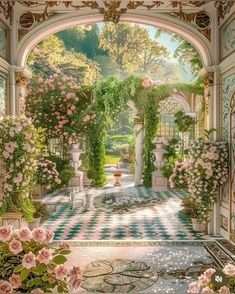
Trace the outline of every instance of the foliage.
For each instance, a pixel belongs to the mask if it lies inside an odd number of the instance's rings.
[[[190,116],[186,114],[185,113],[184,111],[180,110],[174,114],[175,118],[175,123],[179,131],[180,132],[184,133],[187,132],[192,133],[194,127],[196,123],[195,119]]]
[[[0,121],[0,162],[1,184],[0,188],[2,201],[1,202],[1,214],[7,211],[15,211],[20,210],[26,219],[31,219],[34,212],[34,210],[31,199],[31,195],[34,185],[36,171],[39,157],[45,154],[46,150],[44,144],[45,137],[44,136],[44,132],[42,128],[36,129],[28,118],[7,117]]]
[[[221,275],[221,270],[217,268],[209,268],[200,276],[199,276],[197,281],[190,283],[188,289],[187,293],[204,293],[213,294],[217,293],[222,294],[227,294],[234,293],[235,289],[235,268],[234,264],[228,263],[230,264],[225,265],[222,271],[224,275],[222,283],[216,282],[216,276],[220,277]]]
[[[173,174],[173,170],[176,164],[176,162],[181,160],[181,154],[178,146],[179,142],[179,140],[175,138],[174,138],[170,140],[168,145],[165,146],[165,150],[164,157],[163,155],[164,160],[162,168],[163,175],[167,178],[168,178]]]
[[[50,244],[53,238],[54,234],[52,231],[39,228],[34,229],[32,232],[27,228],[20,228],[22,229],[12,231],[11,227],[0,227],[0,274],[1,278],[0,283],[0,293],[17,293],[38,293],[52,293],[53,289],[56,289],[56,293],[71,293],[79,287],[81,280],[81,272],[79,267],[75,266],[69,270],[65,265],[67,259],[66,255],[70,254],[69,246],[63,242],[60,246],[55,247]]]
[[[36,218],[42,218],[45,214],[46,208],[46,204],[43,204],[39,202],[34,202],[33,204],[35,208],[35,212],[34,212],[33,216],[34,220]]]
[[[217,130],[214,128],[208,130],[206,129],[204,129],[202,135],[199,139],[200,140],[210,140],[211,135]]]
[[[51,138],[60,138],[64,145],[65,146],[70,145],[76,142],[77,136],[86,131],[86,123],[96,115],[94,114],[87,115],[87,107],[91,104],[90,97],[86,95],[89,87],[83,91],[78,84],[72,81],[72,79],[57,73],[52,75],[47,79],[39,78],[35,80],[31,80],[31,83],[28,89],[28,95],[26,101],[26,112],[27,116],[31,117],[33,124],[37,127],[42,127],[45,129],[45,133],[48,141]]]
[[[173,34],[172,37],[173,39],[178,41],[179,42],[179,46],[176,49],[174,53],[174,57],[177,58],[182,65],[189,64],[191,67],[192,72],[195,78],[196,76],[198,79],[199,82],[200,80],[198,77],[198,71],[203,67],[201,59],[199,53],[195,47],[192,44],[185,40],[181,38],[177,35]]]
[[[74,170],[71,165],[70,166],[69,160],[63,159],[59,157],[55,156],[51,156],[47,158],[56,165],[56,169],[59,175],[60,183],[59,182],[59,181],[53,183],[50,189],[50,192],[52,192],[63,187],[67,187],[70,180],[74,175]]]
[[[199,217],[198,215],[198,220],[202,222],[207,222],[209,219],[211,206],[216,200],[219,187],[227,181],[228,175],[228,165],[229,157],[228,146],[227,142],[197,141],[190,146],[188,160],[175,166],[173,175],[170,178],[171,187],[179,188],[180,184],[182,189],[186,186],[191,198],[197,203]]]
[[[183,197],[182,200],[181,206],[183,207],[186,214],[191,218],[197,219],[200,218],[200,211],[198,207],[197,201],[190,196],[191,195],[187,195]]]
[[[38,166],[36,174],[36,183],[39,185],[45,185],[48,190],[50,190],[54,184],[61,184],[61,181],[59,177],[59,174],[56,168],[56,164],[53,162],[45,158],[41,158],[38,162]]]
[[[101,48],[107,51],[109,55],[114,62],[119,65],[120,71],[128,73],[133,72],[146,73],[150,74],[156,72],[159,66],[159,61],[162,57],[167,55],[167,51],[165,47],[161,46],[156,40],[151,39],[147,30],[147,29],[135,24],[122,23],[117,25],[112,23],[106,23],[102,29],[100,35],[99,34],[100,48]]]
[[[99,78],[99,69],[98,64],[94,61],[87,58],[84,54],[70,50],[66,50],[63,43],[59,38],[54,35],[52,35],[40,42],[32,51],[28,59],[28,64],[33,71],[34,77],[41,76],[46,79],[47,78],[55,73],[59,72],[64,75],[69,76],[77,83],[84,85],[90,85]]]

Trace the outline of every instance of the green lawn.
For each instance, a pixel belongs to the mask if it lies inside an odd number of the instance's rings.
[[[129,134],[125,135],[108,135],[106,141],[113,141],[119,144],[131,144],[134,140],[134,136],[132,135],[128,135]]]
[[[106,154],[105,159],[105,164],[117,164],[120,160],[120,156],[116,155],[114,155]]]

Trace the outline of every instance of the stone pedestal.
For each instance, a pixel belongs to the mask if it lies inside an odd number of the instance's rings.
[[[161,171],[156,171],[152,173],[152,187],[153,191],[158,192],[162,192],[167,191],[167,185],[168,183],[167,178],[162,175]]]
[[[74,187],[79,188],[79,190],[81,193],[84,189],[83,184],[83,176],[84,176],[83,172],[79,171],[78,171],[74,177],[70,179],[72,180],[69,181],[69,187]]]
[[[5,212],[0,218],[0,226],[12,226],[12,228],[16,229],[20,229],[22,225],[22,220],[23,216],[21,212]]]

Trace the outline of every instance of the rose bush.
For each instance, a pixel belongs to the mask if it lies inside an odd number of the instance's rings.
[[[62,242],[59,246],[55,247],[50,244],[52,241],[54,233],[49,230],[45,230],[41,228],[37,228],[31,231],[27,228],[23,228],[18,230],[14,230],[10,227],[0,227],[0,293],[16,293],[16,292],[37,294],[40,293],[52,293],[52,289],[56,289],[56,293],[71,293],[79,287],[81,280],[81,271],[79,267],[75,266],[70,269],[65,266],[65,263],[67,259],[65,256],[71,252],[68,244]]]
[[[42,128],[36,129],[29,118],[7,117],[0,121],[0,176],[1,180],[0,185],[0,215],[7,211],[22,211],[26,219],[31,219],[34,211],[30,196],[34,186],[35,175],[38,162],[38,158],[46,152],[45,146],[43,145],[44,141],[44,134]]]
[[[216,270],[212,268],[207,269],[203,274],[199,276],[197,281],[190,283],[188,289],[188,293],[197,294],[197,293],[208,294],[227,294],[234,293],[235,287],[235,265],[231,264],[229,264],[224,267],[223,272],[226,276],[226,280],[225,285],[221,286],[217,285],[219,284],[212,283],[212,278],[215,273],[216,273]]]
[[[197,203],[199,216],[199,220],[202,222],[207,222],[209,218],[211,205],[216,201],[219,187],[227,181],[229,172],[229,159],[228,144],[225,142],[198,141],[193,143],[189,148],[189,153],[187,161],[177,165],[176,166],[173,174],[170,178],[170,184],[172,188],[185,188],[189,193],[191,198]]]

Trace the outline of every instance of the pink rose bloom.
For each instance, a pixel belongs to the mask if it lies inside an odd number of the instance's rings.
[[[44,294],[44,292],[39,288],[37,288],[33,290],[32,289],[31,294]]]
[[[13,274],[9,279],[9,281],[14,289],[16,289],[20,287],[21,286],[21,282],[20,277],[19,275]]]
[[[211,289],[208,287],[207,287],[203,289],[201,293],[204,294],[214,294],[215,293],[213,289]]]
[[[55,269],[54,271],[57,279],[63,280],[67,275],[68,273],[67,267],[66,269],[65,265],[61,264],[63,265],[58,265]]]
[[[199,293],[200,289],[200,286],[198,282],[193,282],[189,284],[188,291],[190,293],[195,294]]]
[[[32,236],[35,241],[42,243],[45,239],[45,233],[44,229],[40,228],[35,228],[32,232]]]
[[[66,242],[62,241],[64,242],[60,242],[59,246],[61,246],[59,247],[66,250],[70,250],[70,245]]]
[[[40,250],[38,255],[37,258],[37,259],[40,263],[49,264],[52,259],[52,255],[51,255],[50,251],[45,248],[44,248]]]
[[[8,241],[11,237],[12,230],[10,226],[6,226],[8,227],[0,227],[0,241]]]
[[[27,269],[34,267],[36,267],[36,256],[31,252],[30,252],[24,256],[22,260],[22,264],[24,268],[25,267]]]
[[[71,290],[75,290],[80,286],[81,280],[81,271],[79,267],[74,266],[70,271],[69,274],[69,278],[68,285]]]
[[[67,109],[67,114],[70,115],[72,115],[73,112],[69,109],[68,111]]]
[[[225,266],[223,270],[224,273],[229,276],[235,277],[235,266],[231,264],[229,264]]]
[[[210,278],[213,274],[214,272],[215,274],[216,270],[212,268],[207,269],[204,273],[204,275],[206,278]]]
[[[8,281],[0,280],[0,292],[1,294],[5,294],[12,293],[13,292],[13,288],[12,286]]]
[[[30,240],[32,236],[31,232],[28,228],[24,227],[26,228],[19,229],[18,234],[19,237],[21,241],[28,241]]]
[[[13,254],[17,254],[21,252],[23,250],[21,242],[17,240],[13,239],[9,244],[9,249]]]
[[[41,78],[38,78],[38,83],[43,83],[43,78],[39,77]]]
[[[50,230],[46,229],[45,232],[45,242],[49,242],[48,243],[52,241],[54,236],[54,233]]]
[[[230,294],[230,291],[228,287],[224,286],[220,288],[218,292],[220,294]]]
[[[204,275],[202,274],[200,277],[199,275],[198,282],[200,286],[204,286],[207,285],[208,281],[208,278]]]

